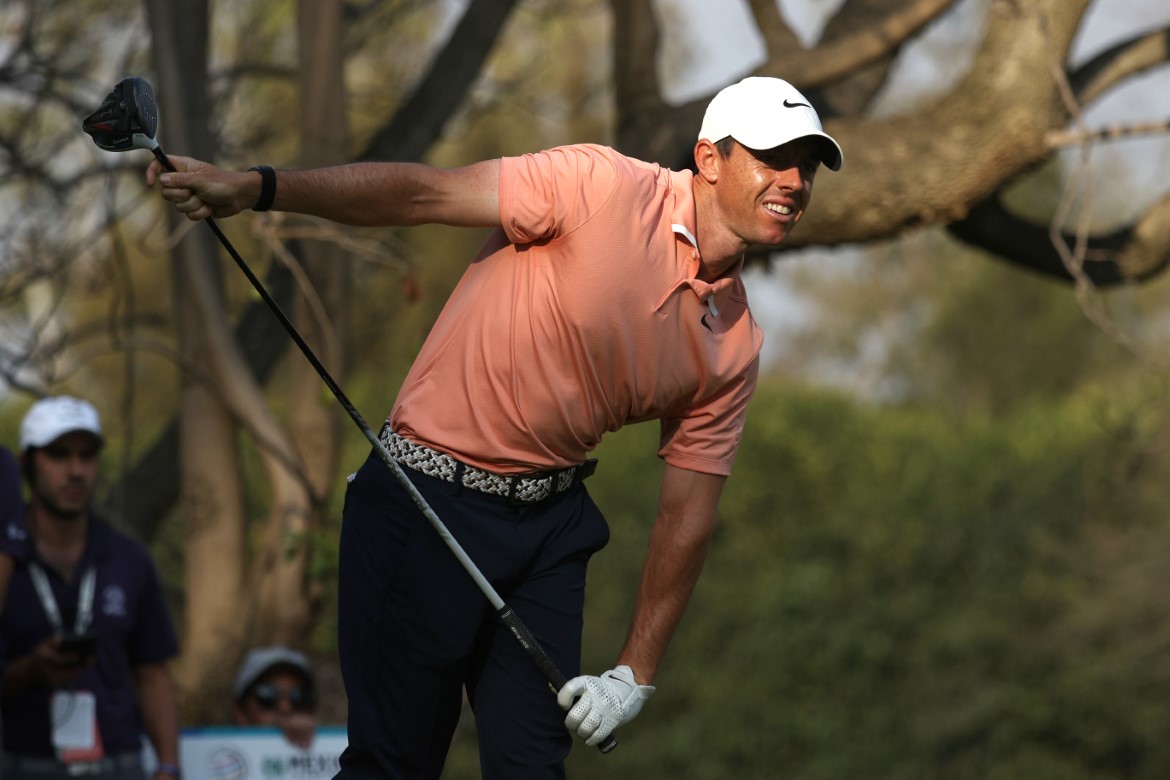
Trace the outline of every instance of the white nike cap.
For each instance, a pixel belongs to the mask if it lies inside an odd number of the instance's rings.
[[[98,414],[93,405],[86,401],[67,396],[56,396],[42,399],[32,405],[23,418],[20,430],[20,448],[22,453],[31,447],[44,447],[67,433],[80,431],[89,433],[101,440],[103,437]]]
[[[806,98],[785,80],[769,77],[748,77],[721,90],[708,105],[698,138],[716,142],[730,136],[747,148],[757,150],[771,149],[800,138],[811,136],[823,138],[821,162],[832,171],[839,171],[843,164],[843,152],[837,141],[824,132],[819,116]]]

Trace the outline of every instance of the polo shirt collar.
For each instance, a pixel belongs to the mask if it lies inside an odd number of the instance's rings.
[[[698,299],[707,305],[713,316],[718,316],[719,306],[725,293],[738,281],[744,262],[742,258],[713,282],[707,282],[698,278],[701,260],[696,233],[697,227],[695,203],[693,193],[693,174],[688,171],[679,172],[670,171],[674,196],[671,214],[672,230],[678,238],[689,244],[691,248],[682,276],[670,285],[656,305],[655,310],[660,309],[677,289],[684,286],[689,288]]]
[[[693,174],[689,171],[669,171],[674,198],[672,203],[671,214],[672,230],[687,240],[696,251],[698,250],[696,208],[693,190]]]

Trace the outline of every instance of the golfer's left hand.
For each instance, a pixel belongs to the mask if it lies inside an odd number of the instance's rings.
[[[654,691],[656,687],[637,684],[630,666],[620,665],[600,676],[580,676],[572,679],[559,691],[557,699],[562,709],[569,710],[565,722],[566,727],[583,739],[588,746],[595,746],[605,739],[619,726],[632,720],[640,711],[644,703]]]

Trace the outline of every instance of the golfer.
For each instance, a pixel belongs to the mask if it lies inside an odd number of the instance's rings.
[[[637,715],[651,694],[660,663],[699,577],[756,383],[762,335],[750,314],[741,274],[745,250],[781,244],[807,211],[818,166],[839,170],[844,156],[805,97],[782,79],[748,78],[721,91],[709,104],[694,151],[696,173],[671,171],[595,145],[576,145],[444,171],[419,164],[363,163],[303,171],[227,171],[189,158],[173,157],[178,174],[152,163],[146,181],[192,220],[230,216],[247,209],[305,213],[352,225],[382,226],[433,223],[494,228],[442,310],[398,395],[379,438],[472,559],[570,680],[555,698],[535,666],[375,451],[348,484],[340,543],[339,649],[349,707],[349,739],[339,778],[439,778],[466,689],[476,720],[484,778],[561,778],[574,733],[593,746]],[[628,635],[612,669],[598,676],[579,676],[586,565],[608,540],[609,528],[581,482],[594,471],[588,456],[608,430],[652,418],[659,420],[665,473]]]

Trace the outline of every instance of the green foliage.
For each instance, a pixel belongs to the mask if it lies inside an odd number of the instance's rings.
[[[1148,589],[1137,588],[1105,605],[1093,594],[1114,580],[1114,568],[1127,554],[1148,561],[1147,545],[1166,532],[1155,506],[1128,496],[1146,478],[1164,485],[1162,469],[1150,460],[1139,471],[1109,468],[1133,456],[1136,436],[1124,415],[1105,415],[1092,392],[1060,404],[1036,405],[999,419],[954,420],[930,410],[874,408],[825,393],[766,386],[754,402],[748,434],[722,507],[723,518],[701,583],[644,715],[620,733],[624,745],[608,757],[578,747],[571,758],[572,773],[644,778],[1039,777],[1157,777],[1170,770],[1170,757],[1157,738],[1168,677],[1151,662],[1170,634],[1170,616]],[[608,440],[592,491],[609,517],[615,537],[591,565],[585,664],[606,669],[620,644],[654,503],[654,426],[641,426]],[[1107,561],[1090,541],[1110,539]]]

